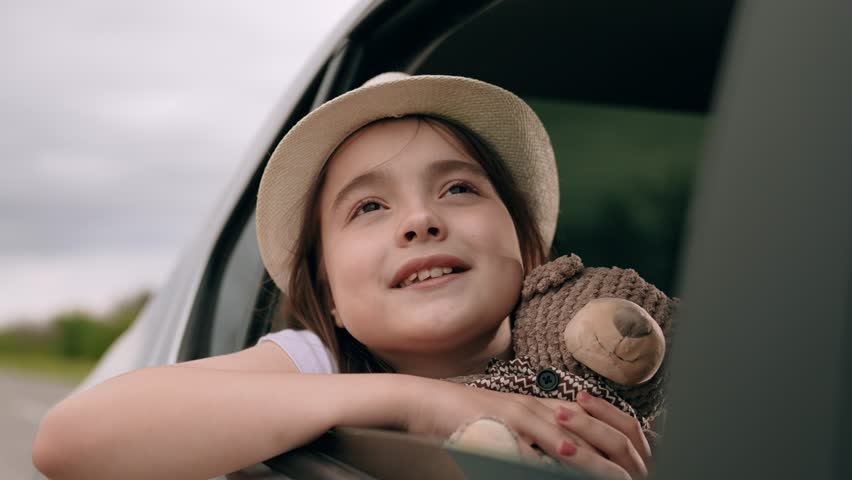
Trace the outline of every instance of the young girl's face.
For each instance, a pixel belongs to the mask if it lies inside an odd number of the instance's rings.
[[[439,353],[461,348],[467,343],[495,331],[507,317],[519,296],[523,274],[522,256],[512,219],[479,163],[464,151],[463,144],[450,133],[423,120],[407,118],[378,122],[362,129],[343,143],[330,161],[320,196],[322,255],[337,324],[386,361],[405,353]],[[409,284],[410,275],[420,273],[416,282]]]

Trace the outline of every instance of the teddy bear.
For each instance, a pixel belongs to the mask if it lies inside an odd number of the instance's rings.
[[[574,401],[579,392],[584,391],[606,400],[637,419],[653,447],[657,437],[650,426],[662,410],[665,397],[666,355],[673,331],[672,320],[678,302],[643,279],[633,269],[609,268],[585,268],[579,256],[572,254],[558,258],[532,270],[524,280],[520,301],[512,315],[512,335],[514,358],[508,361],[492,359],[484,373],[453,378],[448,380],[478,388]],[[509,457],[524,457],[529,448],[521,444],[516,435],[497,418],[473,419],[460,427],[446,443],[457,448],[488,450]]]

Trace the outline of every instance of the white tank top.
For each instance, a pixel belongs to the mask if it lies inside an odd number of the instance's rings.
[[[337,365],[329,350],[325,347],[319,337],[309,330],[284,329],[280,331],[265,335],[258,340],[258,344],[265,341],[273,342],[287,354],[301,373],[320,374],[338,373]]]

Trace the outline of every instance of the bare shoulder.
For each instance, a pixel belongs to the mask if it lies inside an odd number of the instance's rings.
[[[181,367],[205,368],[221,370],[246,371],[272,373],[300,373],[290,356],[272,342],[264,342],[238,352],[180,363],[174,366]]]

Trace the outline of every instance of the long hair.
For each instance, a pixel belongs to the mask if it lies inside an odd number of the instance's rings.
[[[319,196],[324,183],[328,162],[326,162],[309,190],[304,207],[303,221],[296,242],[295,253],[291,260],[286,304],[298,327],[310,330],[320,338],[336,359],[339,370],[344,373],[392,372],[390,365],[375,356],[345,329],[336,327],[330,309],[330,294],[321,256]],[[437,129],[458,139],[467,153],[482,166],[511,217],[517,234],[525,273],[547,261],[548,257],[541,235],[533,216],[525,193],[519,190],[505,166],[489,146],[467,129],[444,119],[423,115],[410,115],[402,118],[414,118],[427,123]],[[389,120],[382,119],[367,125],[362,129],[377,122]]]

